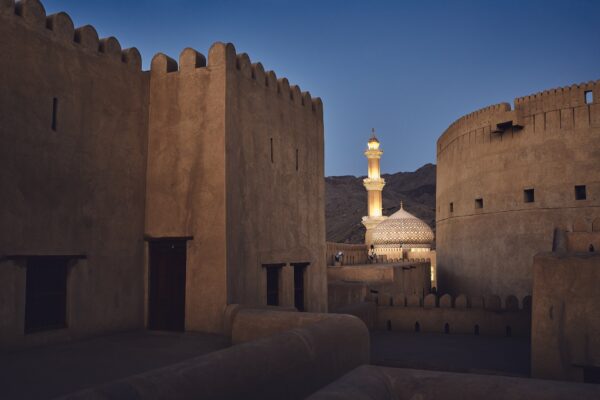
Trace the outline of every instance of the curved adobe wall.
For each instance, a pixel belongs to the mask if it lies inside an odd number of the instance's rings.
[[[513,293],[520,297],[531,293],[532,260],[535,253],[552,250],[553,234],[555,227],[572,230],[576,221],[590,221],[600,216],[600,177],[598,173],[600,154],[600,81],[547,91],[516,99],[512,110],[508,103],[491,106],[463,117],[453,123],[439,139],[437,145],[437,211],[436,215],[439,285],[441,290],[456,294],[476,295],[494,293],[503,296]],[[587,200],[575,200],[575,185],[586,185]],[[534,189],[534,202],[525,202],[525,189]],[[585,94],[591,90],[595,101],[586,105]],[[483,208],[477,208],[475,203],[478,198],[483,199]]]

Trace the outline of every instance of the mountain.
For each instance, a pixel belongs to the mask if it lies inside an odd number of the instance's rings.
[[[325,177],[326,197],[326,217],[327,241],[345,243],[364,243],[364,237],[365,229],[361,222],[362,217],[367,214],[367,193],[361,181],[366,177],[344,176]],[[405,210],[426,222],[435,231],[435,202],[436,168],[435,164],[427,164],[413,172],[401,172],[381,175],[387,181],[382,193],[383,201],[383,215],[389,216],[399,209],[400,201],[403,201]]]

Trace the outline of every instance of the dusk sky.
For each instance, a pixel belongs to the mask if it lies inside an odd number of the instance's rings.
[[[92,24],[101,37],[116,36],[123,48],[136,46],[142,54],[145,70],[155,52],[162,52],[176,59],[183,48],[192,47],[206,55],[211,44],[216,41],[233,42],[238,53],[247,52],[253,62],[259,61],[269,70],[323,99],[326,149],[325,156],[326,175],[365,175],[367,162],[363,154],[372,126],[376,130],[383,147],[382,169],[384,173],[415,170],[426,163],[435,163],[436,139],[456,118],[480,108],[544,90],[600,78],[600,1],[585,0],[545,1],[286,1],[264,0],[243,1],[71,0],[44,0],[47,14],[68,11],[76,26]]]

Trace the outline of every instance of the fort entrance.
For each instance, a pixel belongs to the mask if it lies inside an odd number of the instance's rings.
[[[186,239],[166,238],[149,242],[149,285],[148,328],[155,330],[183,331],[185,327],[185,298],[186,276]]]

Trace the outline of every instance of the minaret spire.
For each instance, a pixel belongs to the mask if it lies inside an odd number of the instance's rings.
[[[380,148],[380,143],[375,134],[375,129],[372,128],[367,150],[364,153],[368,160],[368,176],[362,181],[368,193],[368,215],[362,218],[362,222],[367,229],[365,237],[365,242],[368,246],[372,244],[371,238],[372,230],[375,226],[386,218],[382,214],[382,190],[385,185],[385,180],[381,178],[380,169],[380,159],[383,152]]]

